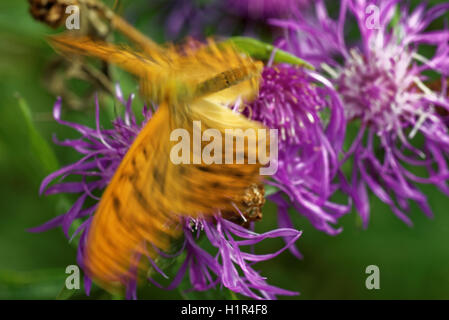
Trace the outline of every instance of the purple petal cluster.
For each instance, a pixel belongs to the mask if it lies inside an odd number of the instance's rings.
[[[426,4],[419,5],[412,12],[402,1],[394,0],[381,1],[341,0],[339,15],[336,21],[330,18],[323,0],[318,0],[315,7],[316,15],[314,19],[299,16],[288,20],[272,20],[273,24],[285,29],[285,36],[278,42],[282,47],[306,59],[329,75],[341,98],[347,120],[359,125],[358,134],[352,141],[340,164],[352,161],[353,165],[349,180],[343,187],[351,196],[365,226],[370,218],[368,188],[380,199],[391,207],[392,211],[407,224],[413,223],[407,215],[410,200],[416,202],[428,216],[433,216],[426,197],[418,188],[418,184],[433,184],[449,196],[448,180],[449,174],[446,161],[449,149],[449,133],[443,115],[449,108],[445,79],[449,72],[449,30],[426,31],[427,27],[436,19],[449,10],[449,3],[444,3],[428,9]],[[351,18],[356,21],[360,32],[360,41],[353,45],[345,43],[345,22]],[[441,74],[442,91],[431,90],[426,84],[429,72]],[[430,57],[421,56],[421,49],[425,46],[434,47],[434,54]]]
[[[289,16],[292,12],[295,12],[302,8],[306,7],[309,1],[307,0],[225,0],[224,3],[227,8],[231,11],[241,16],[250,18],[251,19],[260,19],[264,20],[268,18],[281,17]]]
[[[282,228],[259,234],[240,226],[217,215],[211,220],[200,220],[186,219],[184,226],[185,241],[183,247],[186,254],[186,258],[177,275],[166,289],[172,289],[178,286],[186,273],[188,272],[191,285],[193,290],[204,291],[220,285],[240,294],[256,299],[276,299],[276,295],[297,295],[298,293],[278,288],[268,284],[265,278],[251,267],[255,263],[272,259],[294,244],[302,233],[288,228]],[[284,247],[276,252],[268,254],[257,254],[245,252],[241,247],[252,246],[264,240],[279,237],[289,239]],[[215,256],[200,247],[196,242],[201,234],[206,236],[211,245],[216,249]],[[156,285],[163,288],[160,284],[150,279]]]
[[[173,39],[182,37],[186,31],[189,36],[197,38],[202,38],[209,32],[213,30],[213,34],[226,35],[232,35],[238,30],[244,28],[244,33],[249,35],[253,34],[255,30],[260,29],[260,25],[266,26],[265,22],[269,18],[277,18],[289,16],[292,11],[296,12],[307,7],[310,1],[308,0],[215,0],[199,3],[198,1],[186,0],[177,0],[173,1],[160,1],[161,3],[156,2],[158,6],[158,11],[167,13],[163,19],[166,27],[166,35],[168,39]]]
[[[287,228],[281,228],[261,234],[256,233],[224,219],[218,212],[213,220],[197,220],[187,219],[184,228],[185,241],[182,252],[186,252],[186,259],[169,288],[176,288],[188,270],[193,290],[205,290],[219,285],[246,296],[258,299],[273,299],[278,295],[293,295],[297,293],[281,289],[267,284],[266,279],[253,269],[254,263],[271,259],[293,244],[300,236],[302,232]],[[54,140],[57,144],[72,148],[84,156],[80,160],[53,173],[44,179],[41,185],[40,192],[47,195],[68,193],[77,194],[78,198],[70,209],[65,213],[38,227],[31,229],[32,232],[41,232],[58,226],[62,227],[66,236],[71,239],[81,233],[77,257],[78,264],[83,268],[84,252],[87,244],[87,232],[102,192],[109,182],[123,157],[143,126],[152,116],[151,109],[143,108],[144,122],[138,123],[131,107],[133,94],[125,101],[119,87],[117,85],[117,99],[125,108],[124,117],[118,117],[114,120],[112,129],[100,128],[98,99],[96,99],[96,128],[91,128],[75,123],[71,123],[61,119],[61,108],[62,102],[60,98],[56,101],[53,112],[55,120],[60,124],[73,128],[82,135],[79,139],[60,141]],[[279,237],[287,239],[287,245],[276,253],[258,255],[246,252],[242,247],[254,245],[265,239]],[[199,233],[204,233],[208,240],[217,250],[215,257],[200,247],[197,240]],[[127,286],[126,296],[131,299],[136,298],[136,282],[130,281]],[[69,236],[69,228],[76,219],[82,220],[74,233]],[[165,276],[154,261],[151,261],[155,271]],[[87,294],[90,289],[90,279],[85,277]],[[65,182],[70,178],[79,177],[77,182]]]
[[[329,82],[318,74],[292,65],[283,64],[264,68],[258,99],[251,103],[244,112],[245,115],[264,124],[268,127],[278,129],[279,135],[278,169],[269,183],[281,190],[269,198],[279,206],[279,226],[284,227],[292,227],[292,223],[287,212],[288,207],[292,207],[311,222],[314,227],[329,234],[334,235],[340,232],[341,228],[336,229],[332,225],[336,224],[339,218],[349,210],[348,206],[335,203],[329,200],[339,185],[333,184],[338,172],[339,155],[345,134],[345,122],[343,110],[340,100]],[[300,256],[294,247],[289,247],[296,256]]]

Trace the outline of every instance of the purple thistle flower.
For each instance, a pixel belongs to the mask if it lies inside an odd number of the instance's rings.
[[[380,199],[391,207],[393,212],[408,225],[413,224],[407,215],[410,200],[415,201],[428,217],[433,217],[425,195],[418,188],[418,184],[433,184],[449,196],[448,182],[449,172],[446,161],[449,149],[449,133],[439,110],[449,110],[445,79],[449,72],[449,30],[425,31],[429,24],[449,10],[449,3],[437,5],[429,9],[423,3],[410,12],[409,7],[397,5],[402,2],[398,0],[378,1],[342,0],[337,22],[330,18],[323,1],[316,2],[316,18],[312,21],[299,16],[290,20],[272,20],[272,23],[285,29],[285,37],[278,42],[282,48],[291,51],[329,73],[342,100],[347,121],[356,120],[360,123],[358,135],[352,140],[351,145],[341,161],[341,165],[352,157],[353,167],[350,183],[346,183],[343,187],[352,197],[365,227],[368,223],[370,210],[367,187]],[[360,43],[349,48],[344,40],[344,25],[350,14],[356,19],[361,36]],[[428,79],[425,74],[431,71],[442,75],[442,90],[438,93],[424,84]],[[434,55],[428,59],[420,54],[423,45],[435,47]],[[409,167],[427,171],[426,176],[417,176]],[[395,20],[395,12],[399,13],[399,19]]]
[[[339,168],[338,159],[345,133],[345,123],[342,105],[336,93],[329,82],[318,74],[298,67],[284,64],[264,68],[259,96],[243,113],[250,118],[263,123],[270,128],[275,128],[279,130],[278,170],[269,182],[281,190],[268,198],[278,204],[278,219],[280,227],[293,227],[292,223],[286,210],[291,207],[309,220],[315,228],[332,235],[338,234],[342,229],[333,227],[341,216],[349,211],[349,207],[332,202],[328,200],[339,186],[333,184]],[[290,250],[296,257],[302,257],[294,246],[289,246]]]
[[[230,35],[235,34],[238,29],[244,28],[245,35],[253,35],[261,26],[266,27],[266,22],[269,17],[277,18],[289,16],[292,11],[302,10],[309,5],[310,0],[213,0],[200,2],[191,0],[177,0],[173,1],[164,1],[154,2],[157,7],[159,12],[165,13],[161,20],[165,22],[166,37],[169,39],[181,38],[186,35],[196,38],[203,38],[206,34],[212,30],[214,34],[225,35]]]
[[[173,282],[165,289],[172,289],[178,286],[188,269],[192,290],[204,291],[214,287],[219,284],[233,291],[255,299],[275,299],[277,295],[296,295],[297,293],[272,286],[266,283],[265,279],[250,266],[255,263],[272,259],[289,247],[300,237],[301,232],[291,229],[283,228],[259,234],[242,227],[217,215],[212,221],[185,219],[184,229],[185,239],[184,248],[187,253],[186,258]],[[275,253],[259,255],[245,252],[239,247],[244,246],[251,246],[263,240],[278,237],[289,238],[287,245]],[[215,257],[200,247],[197,243],[197,236],[200,232],[204,233],[209,241],[217,250]],[[162,288],[160,284],[149,278],[152,283]],[[241,277],[238,272],[243,273]],[[235,240],[236,237],[242,240]]]
[[[306,0],[226,0],[222,1],[229,10],[241,16],[250,18],[251,19],[260,19],[264,20],[268,18],[273,18],[286,17],[302,8],[306,7],[310,1]]]
[[[254,263],[271,259],[292,245],[301,236],[301,232],[290,228],[281,228],[261,234],[253,232],[223,218],[218,214],[212,219],[184,219],[184,244],[181,251],[172,258],[186,251],[186,259],[168,289],[176,288],[188,270],[193,290],[207,290],[219,285],[246,296],[257,299],[275,299],[277,295],[296,295],[296,292],[281,289],[267,284],[266,279],[258,274],[253,268]],[[83,136],[79,139],[60,141],[54,140],[56,144],[73,148],[84,156],[77,162],[62,168],[46,177],[41,184],[40,193],[51,194],[70,193],[79,194],[78,199],[67,212],[38,227],[32,228],[31,232],[41,232],[61,225],[66,236],[71,240],[77,235],[81,234],[78,247],[77,262],[83,268],[84,254],[87,244],[87,233],[100,196],[95,194],[104,190],[131,144],[143,126],[152,116],[151,109],[143,108],[144,122],[138,123],[131,107],[133,94],[125,101],[119,86],[116,86],[117,98],[125,108],[124,118],[119,117],[114,120],[112,129],[101,129],[99,122],[99,108],[98,97],[96,101],[96,128],[91,128],[75,123],[71,123],[61,119],[61,108],[62,102],[59,97],[55,104],[53,114],[56,121],[61,124],[75,129]],[[286,246],[275,253],[259,255],[245,252],[241,246],[252,246],[265,239],[280,237],[288,240]],[[215,256],[201,248],[197,242],[200,233],[204,234],[217,251]],[[137,284],[133,281],[129,281],[126,286],[126,298],[135,300]],[[84,219],[73,234],[69,236],[69,228],[76,219]],[[155,272],[167,277],[157,265],[157,261],[150,261]],[[88,295],[91,285],[91,280],[85,276],[85,288]],[[64,182],[70,176],[77,176],[82,180],[77,182]],[[89,206],[89,197],[95,204]],[[166,253],[160,252],[161,257],[167,257]],[[143,258],[136,255],[135,260]],[[153,279],[148,279],[158,285]],[[59,180],[50,186],[57,179]]]

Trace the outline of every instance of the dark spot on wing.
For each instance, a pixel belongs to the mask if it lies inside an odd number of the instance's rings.
[[[146,147],[143,147],[142,150],[145,160],[148,160],[148,153]]]
[[[161,173],[158,168],[154,168],[153,172],[153,176],[155,183],[159,186],[161,193],[164,193],[165,183],[165,176],[161,174]]]
[[[120,211],[121,205],[119,198],[115,195],[113,195],[112,198],[112,203],[115,211],[118,212]]]
[[[198,166],[198,170],[205,172],[213,172],[213,171],[210,167],[206,166]]]

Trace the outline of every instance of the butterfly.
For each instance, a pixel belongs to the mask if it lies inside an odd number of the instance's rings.
[[[201,121],[201,130],[216,129],[225,137],[225,129],[262,129],[262,124],[250,120],[226,107],[240,101],[249,101],[257,96],[263,64],[243,54],[230,43],[217,43],[209,38],[206,44],[192,43],[179,46],[169,45],[160,46],[144,36],[120,17],[112,16],[113,25],[141,48],[137,51],[129,47],[93,40],[89,38],[63,35],[52,36],[49,41],[56,50],[66,55],[79,55],[95,57],[124,69],[138,78],[142,96],[158,105],[157,110],[138,135],[125,155],[102,196],[88,232],[84,263],[87,274],[105,288],[114,289],[137,277],[135,269],[146,271],[149,260],[134,258],[139,255],[155,260],[159,250],[169,250],[171,241],[182,235],[182,217],[209,217],[220,212],[235,211],[233,202],[239,201],[249,186],[261,183],[260,163],[227,164],[222,154],[222,164],[207,164],[203,161],[195,164],[174,164],[170,159],[170,150],[174,143],[169,136],[174,129],[181,128],[192,134],[194,130],[194,121]],[[239,155],[248,160],[259,151],[250,142],[251,137],[246,136],[247,143],[241,148],[234,148],[234,159]],[[191,151],[189,156],[192,160],[196,151]],[[208,143],[201,141],[202,148]],[[257,137],[259,141],[268,137]],[[222,145],[226,145],[223,137]]]

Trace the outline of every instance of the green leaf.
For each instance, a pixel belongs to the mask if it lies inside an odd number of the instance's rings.
[[[50,299],[54,298],[62,284],[65,283],[65,272],[61,269],[52,269],[28,271],[22,271],[6,270],[0,270],[0,299]]]
[[[68,289],[66,285],[65,286],[65,282],[64,284],[60,291],[56,297],[56,300],[67,300],[69,299],[75,294],[76,290],[70,289]]]
[[[28,130],[29,141],[31,150],[34,156],[40,163],[45,173],[47,174],[57,170],[58,168],[58,162],[56,157],[51,147],[38,131],[32,119],[32,115],[27,103],[22,97],[18,96],[18,100],[19,108],[21,112]]]
[[[308,69],[314,70],[314,67],[309,63],[283,50],[276,48],[272,45],[253,38],[247,37],[242,37],[239,36],[235,37],[231,37],[228,41],[232,43],[239,49],[246,53],[250,56],[256,59],[263,60],[269,60],[272,54],[273,50],[276,50],[273,61],[276,63],[287,63],[295,65],[301,66]]]
[[[273,194],[274,194],[280,190],[280,189],[274,186],[267,184],[264,185],[265,191],[265,196],[269,196]]]
[[[18,285],[35,284],[41,282],[51,281],[55,280],[59,281],[61,279],[65,278],[65,274],[63,270],[59,269],[50,269],[27,271],[19,271],[4,269],[0,270],[0,282],[4,284],[13,285]]]

